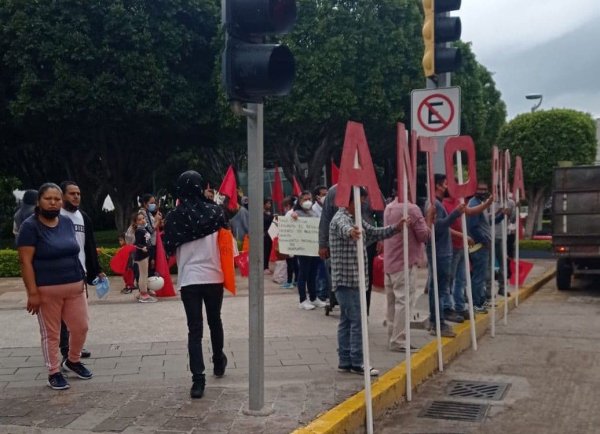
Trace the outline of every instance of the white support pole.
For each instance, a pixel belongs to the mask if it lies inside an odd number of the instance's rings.
[[[515,303],[517,307],[519,303],[519,292],[520,288],[519,281],[519,259],[520,223],[520,191],[518,188],[515,194],[516,216],[516,224],[515,247],[515,274],[514,272],[515,278],[514,290],[516,294]]]
[[[466,221],[466,215],[464,212],[461,216],[461,223],[464,259],[466,284],[467,290],[468,307],[470,322],[470,329],[472,345],[473,350],[477,351],[477,342],[473,304],[472,285],[469,264],[467,224]],[[463,152],[459,152],[457,158],[457,164],[458,180],[459,184],[463,184],[462,161],[461,157]],[[464,204],[464,198],[460,197],[460,203]]]
[[[364,259],[364,244],[361,208],[360,191],[359,187],[353,186],[353,195],[355,211],[355,221],[356,225],[362,233],[357,241],[357,254],[358,272],[361,321],[362,343],[364,370],[365,402],[366,410],[366,425],[368,434],[373,434],[373,422],[372,405],[370,373],[371,368],[370,361],[367,315],[366,286],[365,281],[366,277]]]
[[[406,398],[409,403],[412,399],[412,385],[411,346],[411,329],[410,286],[410,274],[409,258],[408,231],[409,229],[407,221],[408,215],[408,195],[406,170],[404,170],[403,183],[403,216],[404,220],[403,233],[403,250],[404,272],[405,302],[405,353],[406,375]]]
[[[435,322],[437,347],[439,372],[443,372],[443,357],[441,335],[440,306],[438,283],[437,265],[436,250],[435,224],[432,224],[431,244],[432,274],[432,279],[434,291],[434,305],[436,321]],[[431,178],[430,174],[428,173],[428,198],[432,197],[431,193],[434,188],[429,181]],[[429,206],[435,206],[435,195],[434,200]],[[429,161],[430,156],[429,152],[426,157]],[[427,164],[428,171],[430,166],[428,161]]]
[[[508,310],[508,291],[507,268],[507,218],[506,214],[504,214],[501,227],[502,229],[502,247],[501,251],[502,257],[502,262],[501,264],[503,272],[504,301],[504,311],[503,324],[507,326]],[[508,192],[504,191],[504,196],[503,213],[505,209],[506,210],[508,202],[507,201]]]
[[[491,259],[490,263],[491,263],[490,269],[491,277],[491,286],[490,290],[491,294],[491,332],[490,330],[491,337],[495,337],[496,325],[495,295],[496,284],[495,283],[495,264],[496,260],[495,253],[495,228],[496,200],[494,199],[491,206],[491,252],[490,250]],[[493,189],[497,188],[494,185]],[[495,190],[494,193],[498,193]]]

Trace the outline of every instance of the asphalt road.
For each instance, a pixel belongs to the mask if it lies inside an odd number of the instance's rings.
[[[510,314],[507,327],[498,322],[495,339],[487,335],[480,341],[479,351],[468,350],[449,365],[446,370],[427,382],[414,394],[412,402],[402,404],[375,422],[375,432],[380,434],[413,433],[557,433],[599,433],[600,427],[600,279],[575,279],[573,290],[558,292],[552,280]],[[439,416],[468,417],[484,413],[484,420],[471,422],[439,418]],[[476,382],[499,383],[485,390]],[[502,390],[504,384],[508,387],[500,399],[491,392]],[[429,407],[435,401],[448,401],[452,404],[439,404]],[[424,417],[424,411],[434,417]],[[459,385],[452,381],[465,382]]]

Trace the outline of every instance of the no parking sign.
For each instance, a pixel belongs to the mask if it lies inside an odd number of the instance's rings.
[[[460,135],[460,87],[449,87],[447,88],[412,90],[411,95],[412,129],[416,131],[418,135],[431,137],[442,136],[455,136]]]

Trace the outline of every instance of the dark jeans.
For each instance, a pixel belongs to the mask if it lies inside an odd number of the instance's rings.
[[[367,247],[368,272],[368,285],[366,293],[367,309],[367,315],[369,315],[370,311],[371,297],[373,277],[373,263],[374,259],[377,255],[377,243],[373,243]]]
[[[440,310],[440,326],[445,326],[444,315],[444,310],[443,301],[449,291],[449,287],[451,279],[451,274],[452,256],[437,256],[437,260],[436,264],[437,270],[438,298]],[[429,269],[429,274],[431,277],[428,281],[428,291],[429,303],[430,317],[429,319],[432,326],[434,326],[436,322],[435,307],[435,295],[433,277],[434,279],[431,254],[428,251]]]
[[[264,245],[264,270],[270,269],[269,268],[269,262],[272,246],[272,240],[269,234],[265,233],[263,237]]]
[[[181,293],[181,297],[187,317],[188,333],[188,341],[189,363],[193,382],[200,381],[204,378],[205,367],[202,350],[203,322],[202,308],[203,302],[206,306],[206,312],[207,320],[210,332],[213,356],[213,362],[222,360],[223,355],[224,335],[221,317],[221,310],[223,298],[223,284],[202,284],[182,287]]]
[[[298,287],[299,297],[301,304],[306,298],[306,292],[308,288],[309,299],[313,302],[316,298],[316,281],[318,264],[320,259],[319,257],[305,256],[297,256],[299,269],[298,282]]]
[[[287,274],[287,283],[291,284],[291,283],[295,282],[294,277],[298,280],[298,264],[297,259],[296,257],[292,257],[290,258],[286,258]]]

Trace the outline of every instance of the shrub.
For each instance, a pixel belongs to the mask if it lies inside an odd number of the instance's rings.
[[[2,249],[0,252],[0,277],[21,277],[18,255],[17,251],[13,249]],[[98,256],[101,267],[107,275],[114,275],[109,266],[110,259],[113,257],[117,249],[113,248],[98,248]]]
[[[552,242],[549,240],[520,240],[519,245],[520,250],[531,250],[552,251]]]

